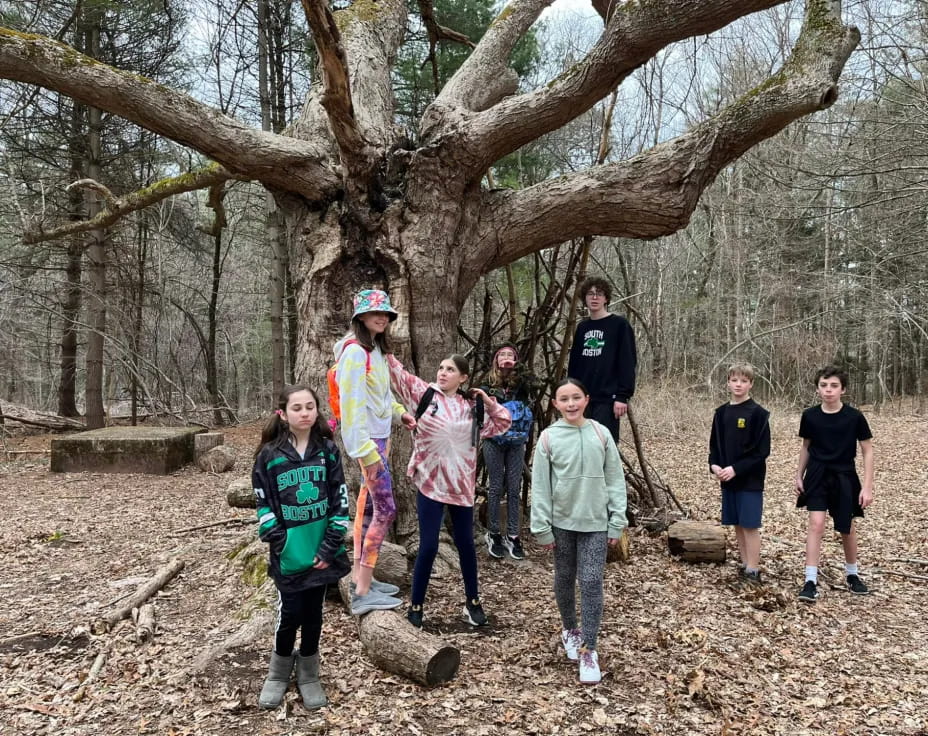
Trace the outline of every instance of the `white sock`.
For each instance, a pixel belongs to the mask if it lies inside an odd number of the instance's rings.
[[[817,566],[805,566],[805,578],[808,583],[810,581],[817,584]]]
[[[847,576],[854,575],[858,575],[859,570],[858,563],[853,563],[845,562],[845,570]]]

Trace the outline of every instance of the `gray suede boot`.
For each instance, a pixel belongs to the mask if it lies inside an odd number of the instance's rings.
[[[298,688],[302,697],[305,708],[311,710],[320,708],[326,705],[327,699],[319,679],[319,652],[306,658],[298,654],[296,667]]]
[[[283,657],[272,651],[268,675],[263,685],[258,701],[259,707],[263,709],[274,709],[280,705],[289,686],[296,657],[295,653],[288,657]]]

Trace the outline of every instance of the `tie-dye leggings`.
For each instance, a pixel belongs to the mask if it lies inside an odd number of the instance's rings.
[[[383,470],[379,472],[372,482],[364,483],[359,491],[353,530],[353,556],[362,566],[373,568],[376,564],[379,551],[390,527],[396,516],[396,507],[392,490],[392,479],[387,458],[387,448],[388,438],[373,438],[383,461]]]

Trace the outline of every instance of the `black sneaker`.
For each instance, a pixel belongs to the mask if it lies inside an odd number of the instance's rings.
[[[744,585],[748,587],[758,587],[762,585],[761,575],[759,571],[748,572],[744,571],[741,579]]]
[[[819,598],[819,594],[816,583],[809,580],[807,580],[804,585],[798,596],[800,601],[806,603],[814,603]]]
[[[410,623],[417,628],[422,628],[424,615],[423,605],[419,604],[420,605],[411,605],[407,613],[407,618]]]
[[[496,558],[502,558],[506,555],[507,549],[503,542],[502,535],[498,533],[486,532],[486,540],[489,556]]]
[[[859,595],[869,595],[870,593],[869,589],[865,583],[861,579],[857,574],[846,576],[846,581],[848,589],[854,594]]]
[[[466,601],[463,614],[466,621],[475,626],[482,626],[486,625],[488,621],[479,599],[474,599]]]
[[[505,544],[511,557],[516,560],[524,560],[526,556],[519,537],[507,537]]]

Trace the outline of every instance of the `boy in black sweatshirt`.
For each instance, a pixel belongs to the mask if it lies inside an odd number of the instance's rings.
[[[760,532],[767,458],[770,452],[769,412],[750,398],[755,369],[749,363],[735,363],[729,367],[727,385],[731,400],[715,410],[709,444],[709,471],[721,483],[722,503],[722,524],[735,527],[744,580],[751,585],[760,584]]]
[[[614,440],[618,442],[620,417],[627,413],[628,403],[634,393],[637,358],[634,332],[626,318],[607,312],[613,291],[608,281],[600,277],[589,277],[581,284],[580,293],[589,311],[589,317],[578,324],[569,355],[567,377],[578,379],[587,388],[590,398],[585,415],[608,428]]]

